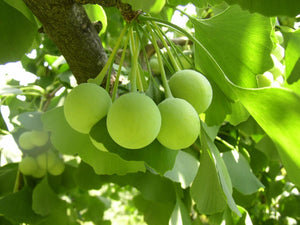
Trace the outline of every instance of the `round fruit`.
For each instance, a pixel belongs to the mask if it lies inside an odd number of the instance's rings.
[[[33,143],[32,142],[32,136],[31,131],[25,131],[27,132],[23,132],[19,137],[18,141],[21,148],[25,150],[29,150],[35,147]]]
[[[149,62],[151,69],[154,74],[160,74],[160,68],[158,60],[156,57],[152,57]]]
[[[258,87],[268,87],[272,86],[272,84],[274,80],[273,74],[270,72],[268,71],[263,74],[259,74],[256,76]]]
[[[211,103],[213,94],[212,92],[212,88],[208,80],[200,73],[196,71],[192,70],[182,70],[177,72],[170,78],[169,83],[170,88],[172,93],[174,97],[184,99],[190,103],[196,110],[199,114],[207,110]]]
[[[39,167],[38,166],[37,170],[34,171],[31,175],[36,178],[40,178],[45,176],[47,172],[47,170],[45,169],[43,169]]]
[[[74,88],[68,95],[66,98],[64,106],[64,114],[67,121],[72,128],[77,131],[83,133],[88,134],[92,126],[104,117],[105,117],[111,105],[111,99],[109,95],[106,90],[99,86],[95,84],[91,83],[83,83]]]
[[[37,162],[36,162],[35,158],[29,156],[25,156],[19,164],[19,170],[25,175],[32,175],[38,168]]]
[[[161,117],[158,108],[152,99],[144,94],[134,92],[127,94],[125,94],[118,98],[112,105],[108,113],[107,120],[107,128],[110,135],[113,140],[118,144],[123,147],[131,149],[137,149],[142,148],[150,144],[157,136],[159,132],[161,124]]]
[[[57,176],[62,174],[65,168],[65,166],[64,161],[58,158],[57,159],[54,164],[53,166],[48,168],[48,172],[52,175]]]
[[[168,98],[159,104],[158,107],[160,111],[162,120],[161,128],[157,138],[159,142],[163,145],[168,148],[177,150],[181,149],[186,148],[193,144],[199,135],[200,129],[200,122],[198,114],[195,110],[192,105],[187,102],[186,100],[177,98]]]
[[[190,58],[191,62],[192,61],[191,57],[187,54],[184,54],[187,56],[185,57],[183,54],[185,53],[181,54],[179,56],[179,61],[181,61],[177,63],[182,66],[183,69],[191,69],[192,67],[192,66],[188,60],[186,58],[187,57]]]
[[[49,136],[48,132],[44,131],[40,131],[35,130],[31,131],[31,140],[32,144],[38,147],[44,146],[48,141],[49,140]]]
[[[37,160],[38,166],[42,169],[46,169],[52,167],[55,163],[57,159],[57,158],[56,154],[52,151],[51,150],[40,154],[36,157],[36,162]]]

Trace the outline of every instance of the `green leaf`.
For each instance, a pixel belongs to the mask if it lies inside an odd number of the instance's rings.
[[[289,179],[296,184],[300,185],[300,151],[298,151],[300,144],[300,138],[299,140],[300,133],[299,129],[300,125],[300,114],[299,110],[300,106],[300,96],[287,89],[275,88],[253,89],[236,89],[242,103],[253,117],[268,135],[275,144],[279,153],[281,159],[287,171]]]
[[[208,109],[206,110],[205,115],[205,123],[207,123],[207,125],[212,126],[221,125],[225,119],[227,114],[231,114],[231,105],[228,98],[224,95],[218,86],[211,82],[213,89],[213,97],[212,102]]]
[[[190,154],[183,151],[179,151],[178,155],[177,155],[175,163],[173,169],[168,171],[164,174],[164,176],[176,182],[180,183],[182,188],[184,189],[190,186],[192,183],[197,173],[199,165],[200,164],[198,160]]]
[[[100,189],[103,184],[105,180],[101,179],[101,177],[95,173],[95,172],[92,167],[85,163],[86,162],[81,162],[76,173],[75,174],[75,178],[78,185],[81,189],[85,190],[96,189]]]
[[[230,123],[231,124],[235,126],[245,121],[249,118],[250,115],[243,105],[239,102],[236,102],[231,104],[232,109],[232,113],[227,117],[227,119]]]
[[[24,128],[30,130],[43,130],[43,124],[41,120],[42,112],[34,111],[36,112],[25,112],[20,114],[13,119],[14,123],[15,123]]]
[[[8,0],[4,0],[5,2],[19,11],[30,21],[35,25],[36,25],[36,21],[31,11],[30,10],[22,0],[13,0],[15,1]]]
[[[270,54],[272,49],[272,44],[270,36],[272,28],[270,19],[259,14],[250,14],[249,12],[241,10],[239,6],[231,6],[225,11],[210,19],[200,20],[192,18],[195,29],[195,38],[204,46],[196,45],[195,58],[196,68],[198,68],[211,78],[228,97],[232,96],[231,90],[228,86],[228,79],[235,84],[244,87],[257,87],[256,75],[265,71],[271,68],[273,64]],[[227,77],[226,79],[220,72],[220,66]]]
[[[20,60],[24,54],[28,52],[34,41],[37,31],[36,25],[34,25],[19,11],[7,4],[2,0],[0,0],[0,29],[2,33],[0,37],[0,65],[7,62]]]
[[[255,148],[259,150],[265,154],[268,158],[269,160],[273,160],[280,161],[280,158],[277,150],[276,147],[271,139],[267,136],[264,136],[255,146]]]
[[[177,197],[176,205],[175,206],[170,219],[169,221],[169,225],[191,225],[191,219],[188,211],[186,207],[183,203],[179,197]]]
[[[252,172],[250,167],[247,161],[242,154],[241,154],[235,150],[234,150],[227,152],[223,153],[222,157],[225,163],[232,181],[233,187],[237,189],[240,192],[246,195],[249,195],[253,193],[258,191],[258,189],[264,187],[264,186],[255,176]]]
[[[18,192],[11,194],[8,195],[0,199],[0,214],[10,221],[14,224],[26,223],[33,224],[43,218],[33,212],[32,207],[32,191],[27,186]]]
[[[190,190],[192,199],[194,200],[198,209],[200,213],[207,214],[213,214],[218,212],[222,212],[226,206],[226,198],[223,192],[216,168],[211,153],[207,149],[203,149],[203,152],[201,156],[200,162],[200,166],[196,176]]]
[[[130,4],[132,6],[133,10],[138,10],[140,9],[144,11],[144,12],[148,12],[159,13],[162,9],[166,2],[166,0],[150,0],[146,1],[134,0],[122,0],[122,2]]]
[[[285,55],[286,75],[288,83],[292,83],[297,81],[300,77],[299,73],[300,71],[300,30],[296,30],[295,32],[283,32],[285,49]]]
[[[1,167],[0,168],[0,196],[2,196],[13,192],[16,179],[18,171],[18,164],[15,164],[11,163]]]
[[[97,149],[92,143],[88,135],[79,133],[74,130],[70,127],[65,119],[63,110],[62,106],[49,111],[43,114],[42,119],[47,130],[51,131],[51,140],[53,145],[61,152],[65,154],[72,155],[78,154],[85,162],[92,166],[97,174],[115,174],[123,175],[127,173],[131,173],[139,171],[145,171],[145,167],[144,162],[140,161],[126,161],[116,154],[108,152],[104,152]]]
[[[257,0],[226,0],[227,3],[232,4],[239,4],[243,9],[248,10],[251,12],[257,12],[263,14],[267,16],[272,16],[285,15],[293,17],[299,14],[300,12],[300,3],[299,1],[289,0],[263,0],[265,1]]]
[[[167,225],[173,209],[174,207],[174,203],[163,203],[144,199],[141,195],[137,195],[133,200],[135,205],[139,211],[143,213],[144,217],[144,219],[147,223],[149,225]]]
[[[212,140],[207,134],[206,130],[206,127],[202,125],[201,128],[201,138],[202,148],[205,149],[209,149],[210,152],[212,156],[213,161],[215,165],[220,182],[224,195],[225,193],[227,203],[231,210],[240,216],[241,215],[236,205],[232,196],[232,188],[231,179],[227,170],[227,168],[221,156],[219,151]]]
[[[51,188],[48,183],[47,177],[44,177],[42,181],[34,188],[32,196],[32,208],[35,212],[36,213],[42,216],[46,216],[56,211],[60,211],[64,209],[65,204],[57,195]]]
[[[104,33],[105,33],[107,26],[107,19],[106,14],[103,8],[99,5],[89,4],[85,4],[84,7],[90,20],[93,22],[97,21],[101,21],[102,25],[102,28],[99,34],[100,35]]]

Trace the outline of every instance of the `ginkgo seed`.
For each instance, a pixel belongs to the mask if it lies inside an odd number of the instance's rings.
[[[177,150],[181,149],[186,148],[193,144],[199,135],[200,129],[200,122],[198,114],[191,104],[186,101],[187,100],[176,98],[168,98],[159,104],[158,107],[161,113],[162,121],[161,128],[157,138],[159,142],[163,145],[168,148]]]
[[[64,114],[67,121],[72,128],[77,131],[85,134],[89,133],[91,127],[104,117],[105,117],[111,105],[111,99],[107,91],[103,88],[95,84],[91,83],[82,83],[74,88],[67,96],[64,105]]]
[[[126,148],[133,149],[137,149],[142,148],[150,144],[157,136],[159,132],[161,124],[161,118],[160,113],[157,106],[151,98],[143,94],[137,92],[133,92],[128,94],[125,94],[118,98],[112,105],[108,113],[107,120],[107,127],[109,134],[114,141],[121,146]]]
[[[211,104],[213,94],[211,85],[205,76],[200,73],[196,71],[186,69],[188,70],[181,70],[177,72],[170,78],[169,83],[170,88],[172,93],[174,97],[184,99],[190,103],[196,110],[199,114],[205,112]]]

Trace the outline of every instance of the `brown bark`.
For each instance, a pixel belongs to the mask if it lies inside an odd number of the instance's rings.
[[[107,57],[96,29],[89,19],[84,9],[81,4],[85,4],[90,3],[95,4],[99,4],[105,7],[115,7],[119,8],[123,16],[127,16],[125,19],[131,18],[128,15],[134,14],[129,5],[121,3],[121,0],[23,0],[28,7],[43,25],[43,30],[48,37],[53,41],[67,61],[73,74],[76,78],[78,83],[86,82],[90,78],[94,78],[102,69],[107,61]]]

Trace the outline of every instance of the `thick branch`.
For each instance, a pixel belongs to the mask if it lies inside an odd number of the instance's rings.
[[[89,19],[84,9],[80,4],[76,3],[72,0],[23,0],[43,25],[43,29],[50,39],[52,39],[68,63],[72,72],[76,78],[78,83],[86,82],[88,78],[93,78],[99,73],[104,66],[107,60],[107,57],[102,45],[101,41],[95,28]]]

